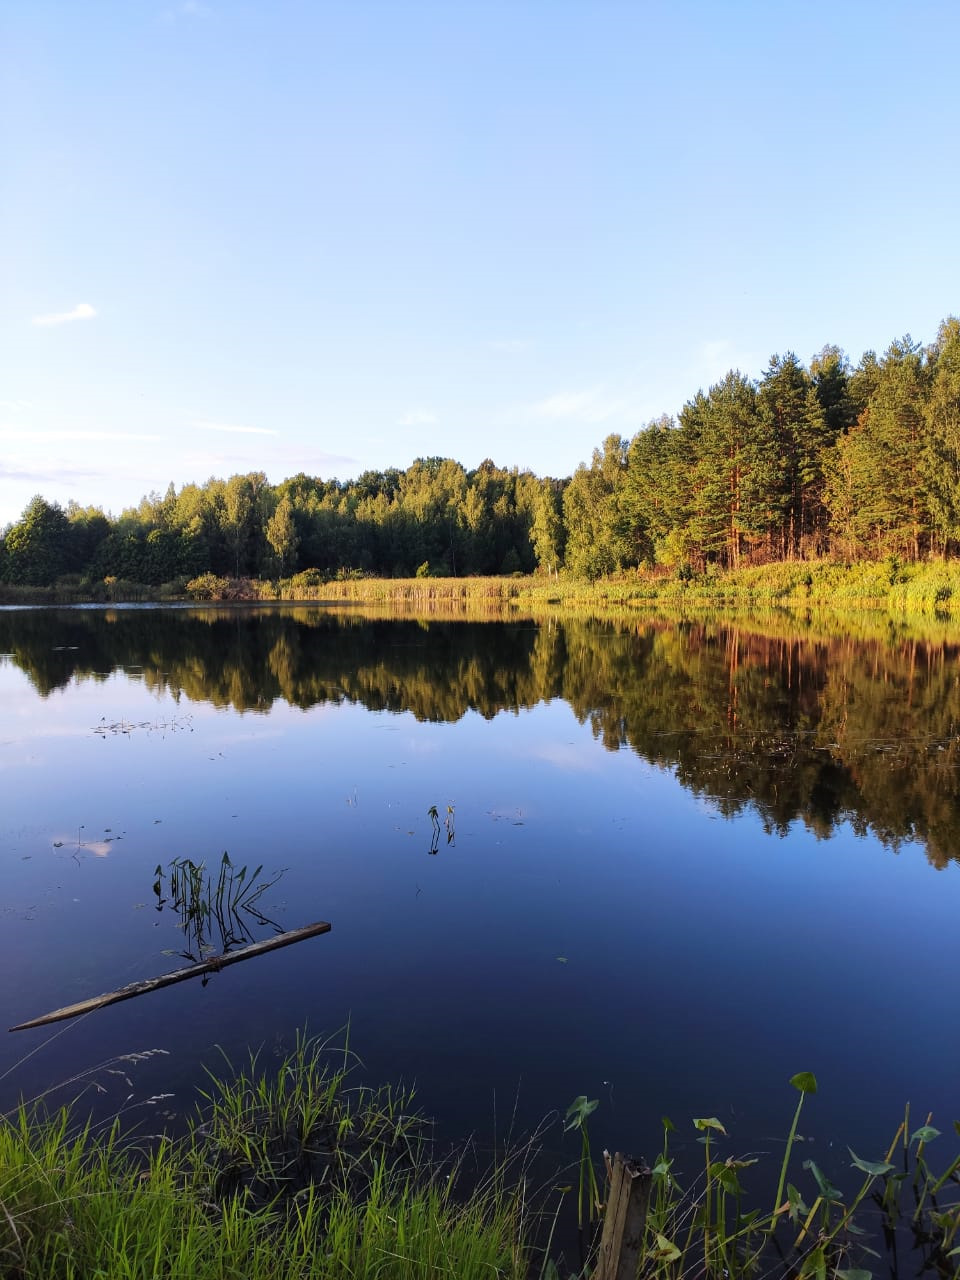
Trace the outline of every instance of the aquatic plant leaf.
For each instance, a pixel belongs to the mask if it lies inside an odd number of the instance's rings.
[[[796,1221],[799,1214],[805,1215],[810,1211],[798,1189],[788,1182],[787,1187],[787,1200],[789,1215],[792,1220]]]
[[[815,1275],[818,1280],[825,1280],[826,1272],[826,1261],[823,1248],[818,1246],[814,1249],[804,1258],[800,1271],[800,1275]]]
[[[728,1194],[735,1195],[741,1195],[742,1189],[734,1169],[722,1165],[717,1176],[721,1185]]]
[[[856,1155],[851,1148],[848,1147],[853,1162],[853,1166],[874,1177],[881,1177],[894,1171],[895,1166],[888,1162],[872,1162],[866,1161]]]
[[[917,1129],[911,1136],[910,1142],[920,1142],[927,1143],[933,1140],[941,1134],[941,1131],[932,1126],[924,1125]]]
[[[817,1093],[817,1081],[814,1074],[808,1071],[798,1073],[790,1078],[790,1084],[795,1088],[802,1093]]]
[[[869,1270],[865,1269],[852,1268],[847,1270],[838,1270],[836,1273],[837,1280],[872,1280],[873,1273]]]
[[[564,1131],[583,1126],[586,1119],[598,1106],[599,1100],[588,1100],[586,1095],[579,1095],[568,1107],[566,1114],[566,1122],[564,1126]]]
[[[661,1124],[665,1132],[676,1132],[676,1127],[671,1120],[669,1116],[663,1115],[661,1118]]]
[[[715,1117],[707,1118],[694,1118],[693,1123],[698,1130],[715,1130],[726,1136],[726,1130],[720,1121]]]
[[[656,1237],[657,1249],[654,1256],[659,1260],[667,1262],[673,1262],[681,1257],[681,1250],[672,1242],[666,1237],[660,1233],[656,1233]]]
[[[821,1195],[826,1201],[837,1202],[841,1201],[841,1194],[828,1180],[813,1160],[808,1160],[803,1162],[803,1168],[810,1171],[813,1175]]]

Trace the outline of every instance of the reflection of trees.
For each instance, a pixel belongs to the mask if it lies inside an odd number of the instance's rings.
[[[0,650],[25,671],[42,696],[74,679],[100,679],[119,667],[154,689],[243,711],[266,711],[278,699],[303,709],[321,703],[357,702],[372,710],[409,711],[422,721],[455,721],[471,710],[485,716],[562,697],[608,749],[628,748],[673,771],[683,786],[711,798],[725,815],[753,808],[769,830],[782,832],[798,818],[820,836],[844,820],[895,847],[904,840],[920,839],[937,867],[960,855],[960,686],[956,677],[960,646],[914,640],[862,641],[759,633],[727,624],[580,620],[496,623],[372,619],[311,609],[223,610],[35,611],[0,614]]]

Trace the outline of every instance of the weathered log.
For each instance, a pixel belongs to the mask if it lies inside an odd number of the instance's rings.
[[[592,1280],[635,1280],[638,1268],[653,1176],[649,1168],[626,1157],[617,1152],[613,1162],[598,1261]]]
[[[310,937],[330,931],[331,923],[321,921],[293,930],[284,932],[267,939],[252,943],[235,951],[224,953],[164,975],[135,982],[116,990],[56,1010],[44,1015],[9,1028],[10,1032],[33,1028],[67,1019],[207,973],[218,971],[230,965],[303,940]]]

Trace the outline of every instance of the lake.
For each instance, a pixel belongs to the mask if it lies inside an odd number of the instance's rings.
[[[692,1143],[692,1116],[718,1116],[731,1134],[729,1149],[777,1151],[796,1102],[788,1077],[808,1069],[820,1080],[801,1127],[818,1162],[839,1178],[849,1162],[846,1143],[868,1159],[884,1152],[909,1102],[919,1125],[930,1111],[944,1131],[959,1114],[960,645],[895,634],[863,642],[777,619],[749,628],[722,622],[398,619],[311,607],[129,609],[0,609],[0,852],[4,875],[0,937],[3,1026],[188,963],[177,953],[220,946],[216,921],[199,937],[182,928],[170,879],[172,862],[262,869],[255,909],[231,924],[254,938],[328,919],[332,932],[223,971],[46,1028],[6,1035],[0,1053],[0,1108],[119,1054],[156,1047],[168,1053],[140,1064],[110,1103],[131,1109],[153,1093],[172,1120],[190,1108],[205,1065],[290,1047],[299,1028],[330,1034],[347,1025],[369,1081],[412,1080],[444,1139],[493,1142],[511,1121],[526,1130],[582,1093],[601,1102],[591,1121],[593,1144],[653,1156],[665,1112]],[[574,1159],[578,1148],[555,1133],[548,1140]]]

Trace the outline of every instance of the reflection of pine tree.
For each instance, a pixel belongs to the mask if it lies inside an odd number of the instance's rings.
[[[551,619],[538,625],[365,620],[361,616],[297,610],[165,612],[155,610],[100,613],[0,612],[0,652],[26,673],[42,697],[74,680],[99,680],[105,671],[134,666],[147,689],[239,710],[266,710],[279,699],[300,708],[351,701],[377,711],[411,712],[422,722],[453,722],[472,711],[487,717],[562,697],[609,751],[627,747],[674,774],[684,786],[712,798],[724,814],[752,807],[770,831],[782,832],[799,820],[822,836],[847,819],[892,845],[920,839],[933,863],[943,866],[960,851],[960,687],[954,678],[960,646],[911,640],[798,639],[787,627],[763,633],[726,624]]]

